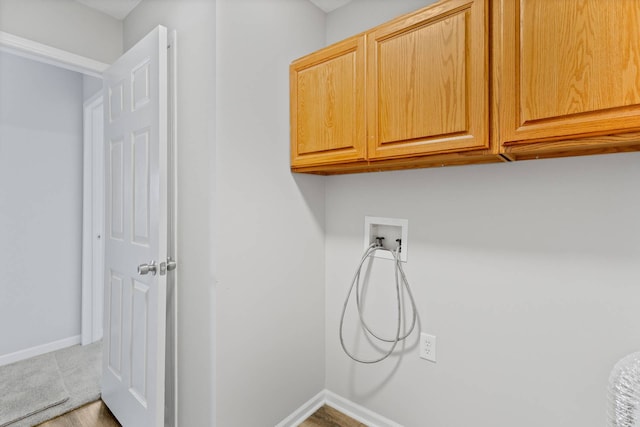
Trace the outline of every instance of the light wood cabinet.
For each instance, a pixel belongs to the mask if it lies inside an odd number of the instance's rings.
[[[383,159],[393,157],[456,152],[467,150],[488,148],[488,33],[485,0],[455,0],[441,3],[382,25],[367,33],[367,99],[368,153],[370,159]]]
[[[640,0],[517,0],[500,0],[494,2],[494,15],[499,21],[493,32],[498,54],[497,71],[500,81],[497,113],[503,152],[515,159],[552,155],[569,155],[595,152],[635,150],[639,140],[640,116]]]
[[[364,97],[365,93],[364,63],[365,39],[363,34],[349,39],[295,61],[290,67],[291,155],[291,163],[292,167],[349,162],[365,159],[366,150]]]
[[[488,0],[446,0],[398,18],[359,35],[294,61],[290,68],[291,100],[291,166],[294,171],[322,173],[338,173],[501,161],[496,148],[490,148],[489,132]]]
[[[294,171],[327,174],[519,160],[640,150],[640,0],[443,0],[418,11],[400,17],[357,36],[295,61],[291,67],[291,164]]]

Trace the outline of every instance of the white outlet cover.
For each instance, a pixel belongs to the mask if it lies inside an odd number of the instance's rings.
[[[419,354],[420,358],[428,360],[436,363],[436,352],[437,348],[436,341],[436,336],[428,334],[424,332],[420,334],[419,350]]]
[[[384,246],[391,250],[395,249],[396,245],[395,238],[401,238],[402,243],[400,255],[401,262],[407,262],[408,256],[408,220],[406,219],[365,216],[364,227],[364,251],[375,241],[375,235],[377,230],[383,230]],[[386,251],[377,251],[374,257],[393,260],[393,255]]]

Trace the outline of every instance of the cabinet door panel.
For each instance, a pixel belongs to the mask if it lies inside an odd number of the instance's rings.
[[[502,0],[503,14],[503,88],[500,99],[503,120],[501,138],[503,142],[514,143],[521,141],[559,139],[569,136],[590,136],[640,129],[640,38],[637,33],[640,23],[640,2],[636,0],[564,0],[560,1],[542,0]]]
[[[379,43],[378,64],[378,98],[389,102],[382,102],[378,113],[379,125],[379,137],[382,144],[415,139],[425,135],[443,135],[464,132],[467,126],[465,86],[466,68],[465,48],[466,16],[461,13],[441,21],[389,39]]]
[[[488,147],[487,127],[488,119],[488,91],[486,9],[484,1],[443,1],[418,13],[380,26],[368,34],[368,118],[369,156],[376,158],[461,151]]]
[[[363,159],[365,155],[364,78],[364,36],[359,36],[315,53],[293,63],[290,71],[291,87],[291,166],[298,166]]]

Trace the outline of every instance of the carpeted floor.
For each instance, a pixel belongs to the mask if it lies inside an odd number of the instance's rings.
[[[101,341],[87,346],[75,346],[2,367],[0,373],[0,382],[3,378],[1,373],[6,370],[8,377],[24,375],[21,382],[26,384],[35,383],[35,376],[45,375],[44,370],[48,376],[54,378],[53,371],[58,370],[61,384],[65,397],[58,393],[57,399],[48,398],[53,405],[34,404],[30,407],[50,407],[20,420],[7,424],[7,427],[31,427],[100,398],[100,385],[102,352]],[[39,386],[26,391],[22,388],[15,388],[9,389],[6,384],[1,384],[0,393],[19,399],[40,399]],[[0,409],[0,421],[5,416],[8,406],[2,405]],[[53,384],[53,389],[58,391],[53,378],[46,384]],[[40,359],[48,361],[47,368],[43,368],[44,365]],[[26,375],[29,371],[34,375]],[[38,366],[43,369],[38,371]],[[23,365],[27,365],[25,371]],[[57,404],[56,400],[61,403]]]
[[[63,403],[69,399],[69,395],[66,389],[54,355],[49,353],[7,366],[0,367],[0,427],[8,426],[16,421]]]

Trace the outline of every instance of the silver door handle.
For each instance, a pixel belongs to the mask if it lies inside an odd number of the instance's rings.
[[[157,272],[157,266],[154,260],[147,264],[140,264],[138,267],[138,274],[141,275],[145,275],[149,273],[153,274],[154,276]]]
[[[166,262],[161,262],[159,266],[160,274],[161,275],[165,275],[168,271],[172,271],[176,269],[177,265],[176,261],[175,261],[170,257],[169,256]]]

